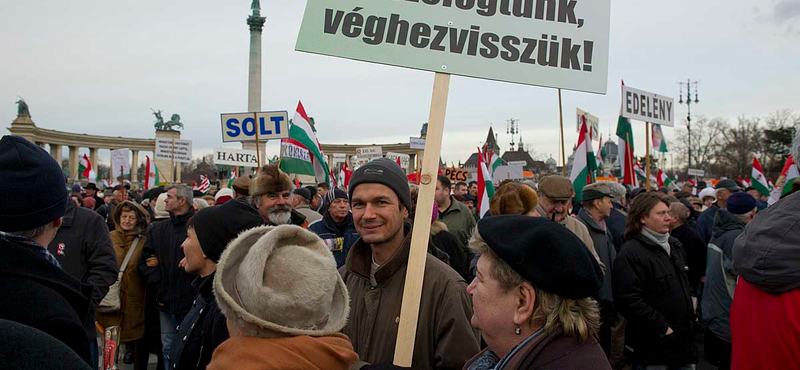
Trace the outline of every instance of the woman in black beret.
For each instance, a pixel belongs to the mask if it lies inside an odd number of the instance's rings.
[[[465,364],[464,370],[556,369],[611,369],[602,349],[595,338],[600,328],[598,305],[591,297],[601,288],[602,272],[595,258],[578,237],[562,226],[550,220],[519,215],[502,215],[484,218],[479,222],[469,246],[482,255],[478,261],[477,276],[466,289],[472,298],[474,313],[470,323],[480,331],[488,347]]]

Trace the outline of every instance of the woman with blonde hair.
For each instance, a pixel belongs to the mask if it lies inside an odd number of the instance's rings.
[[[522,215],[501,215],[484,218],[480,221],[470,243],[470,247],[481,254],[477,268],[477,276],[466,289],[472,298],[474,312],[471,323],[481,334],[488,347],[471,359],[465,366],[464,370],[557,369],[588,369],[607,370],[611,368],[601,347],[595,338],[600,328],[599,311],[596,303],[591,297],[600,289],[603,277],[600,267],[595,258],[577,236],[554,221]]]
[[[142,256],[142,250],[146,241],[145,232],[150,221],[149,213],[142,206],[130,201],[124,201],[115,207],[111,217],[115,225],[115,230],[110,233],[111,238],[117,257],[117,261],[121,272],[124,268],[119,286],[120,308],[115,312],[97,312],[97,321],[104,327],[116,326],[120,327],[120,342],[132,348],[134,369],[146,369],[149,355],[148,343],[143,340],[145,333],[145,282],[137,266]]]

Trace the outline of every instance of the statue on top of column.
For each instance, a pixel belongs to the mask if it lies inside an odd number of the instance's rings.
[[[30,116],[30,113],[28,105],[21,96],[19,99],[16,103],[18,106],[18,116]]]
[[[251,4],[251,10],[253,10],[253,14],[257,16],[261,15],[260,14],[260,1],[258,0],[253,0]]]

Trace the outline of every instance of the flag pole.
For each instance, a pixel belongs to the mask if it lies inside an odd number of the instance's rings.
[[[561,146],[562,172],[562,176],[566,176],[566,172],[565,149],[564,131],[563,122],[562,99],[561,92],[561,88],[558,88],[559,110],[560,129],[561,137]]]
[[[650,179],[650,175],[651,171],[650,166],[650,126],[649,122],[646,122],[646,170],[645,175],[646,173],[646,190],[649,192],[651,188]]]
[[[434,195],[437,177],[449,88],[450,80],[450,74],[435,72],[429,117],[429,124],[423,158],[422,177],[411,240],[411,244],[402,301],[393,363],[398,366],[405,367],[410,367],[414,356],[414,347],[416,336],[426,260],[427,250],[430,234],[431,219],[434,202]]]

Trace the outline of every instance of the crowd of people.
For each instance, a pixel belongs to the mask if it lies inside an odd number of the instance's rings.
[[[158,357],[158,369],[396,369],[394,357],[419,190],[395,162],[381,157],[356,169],[346,189],[322,184],[300,187],[274,164],[261,167],[253,177],[242,176],[210,196],[180,183],[138,192],[123,182],[101,192],[95,183],[67,188],[61,168],[46,151],[20,137],[4,136],[0,142],[0,291],[0,361],[15,369],[96,369],[102,352],[97,334],[117,326],[123,362],[146,370],[151,353]],[[715,186],[679,189],[633,189],[608,181],[584,186],[578,203],[572,182],[564,176],[547,176],[536,183],[504,181],[495,191],[488,215],[477,214],[477,183],[452,182],[439,175],[436,186],[411,369],[487,370],[528,369],[694,369],[699,360],[696,335],[702,333],[705,359],[722,369],[800,369],[800,195],[792,194],[771,205],[733,180],[720,180]],[[800,135],[794,142],[795,158],[800,150]],[[54,357],[31,351],[46,348]]]

